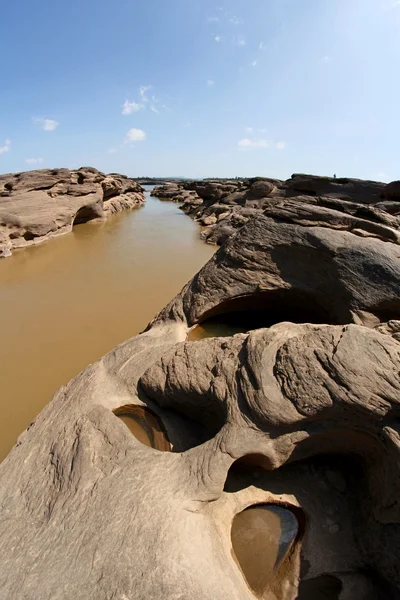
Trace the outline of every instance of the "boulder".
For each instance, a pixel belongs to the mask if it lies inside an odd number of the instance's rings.
[[[267,180],[259,180],[254,182],[251,186],[249,190],[249,196],[256,199],[260,198],[264,198],[270,195],[275,188],[274,184]]]

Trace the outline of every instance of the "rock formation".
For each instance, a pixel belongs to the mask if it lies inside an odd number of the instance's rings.
[[[368,225],[370,234],[375,229],[377,237],[387,236],[388,229],[398,230],[400,226],[400,181],[389,184],[353,179],[320,177],[309,175],[295,174],[287,182],[274,179],[256,178],[239,181],[210,180],[169,183],[154,190],[153,195],[182,203],[181,209],[202,225],[201,237],[208,242],[221,245],[237,230],[254,217],[261,214],[266,210],[282,210],[282,219],[288,206],[290,211],[303,211],[302,204],[314,206],[316,215],[319,210],[330,209],[331,227],[361,229],[367,220],[376,225]],[[393,238],[399,234],[388,233]]]
[[[400,253],[396,228],[365,215],[381,214],[382,192],[378,185],[376,204],[372,205],[370,187],[347,212],[317,201],[321,196],[270,203],[232,237],[139,336],[125,342],[62,388],[23,435],[0,468],[0,599],[40,600],[161,600],[373,600],[400,599]],[[190,333],[201,324],[231,318],[244,329],[235,336],[190,341]]]
[[[67,169],[40,170],[0,176],[0,258],[11,255],[12,249],[38,243],[52,236],[71,231],[73,225],[96,219],[102,219],[113,213],[134,207],[144,202],[144,196],[142,187],[131,179],[119,174],[106,175],[93,168],[86,167],[73,172]]]

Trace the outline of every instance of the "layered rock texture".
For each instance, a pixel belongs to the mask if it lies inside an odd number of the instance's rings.
[[[202,225],[202,236],[207,242],[221,245],[237,230],[253,218],[271,209],[276,216],[280,210],[284,221],[287,213],[311,211],[304,205],[313,206],[314,221],[325,222],[329,214],[329,226],[336,229],[352,229],[362,235],[365,227],[369,235],[374,233],[377,237],[384,238],[397,239],[398,233],[389,233],[388,229],[398,230],[400,226],[400,181],[389,184],[353,179],[343,179],[296,174],[286,181],[262,178],[226,181],[216,180],[195,181],[171,183],[155,188],[152,195],[182,203],[181,209]]]
[[[134,207],[144,202],[144,193],[140,185],[125,176],[116,174],[106,175],[93,168],[88,167],[73,171],[66,169],[40,170],[0,176],[0,257],[10,256],[12,249],[38,243],[52,236],[72,231],[73,225],[96,219],[102,219],[113,213]]]
[[[20,439],[0,468],[0,595],[1,599],[170,600],[393,600],[400,599],[400,255],[396,227],[353,213],[319,204],[311,197],[310,203],[288,200],[272,203],[235,233],[172,302],[154,319],[145,332],[124,343],[62,388]],[[230,319],[242,327],[242,334],[191,341],[190,335],[197,327]],[[396,202],[380,198],[372,207],[360,193],[358,205],[375,216],[376,204]]]

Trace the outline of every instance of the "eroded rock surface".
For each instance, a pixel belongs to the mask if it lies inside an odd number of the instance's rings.
[[[262,178],[226,181],[214,180],[179,182],[157,187],[152,193],[157,196],[182,203],[181,209],[202,225],[202,238],[208,242],[221,245],[234,233],[250,220],[266,211],[275,211],[275,216],[285,220],[287,212],[308,212],[311,221],[320,221],[332,228],[342,229],[351,228],[359,231],[359,235],[372,235],[393,241],[399,240],[400,214],[400,182],[393,182],[389,184],[353,179],[320,177],[309,175],[296,174],[286,181]]]
[[[110,600],[227,600],[400,600],[400,248],[396,240],[365,228],[360,217],[324,206],[319,213],[292,210],[290,201],[283,207],[275,205],[239,229],[141,335],[123,343],[60,390],[20,439],[0,468],[0,598]],[[187,335],[197,324],[229,316],[244,324],[242,334],[190,342]]]
[[[40,170],[0,176],[0,257],[10,256],[13,249],[41,242],[51,236],[71,231],[73,225],[96,219],[102,219],[113,213],[134,207],[144,202],[144,196],[142,187],[131,179],[119,174],[106,175],[93,168],[85,167],[74,172],[67,169]]]

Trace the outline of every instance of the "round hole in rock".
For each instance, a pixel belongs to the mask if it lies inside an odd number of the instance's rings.
[[[211,337],[227,337],[240,333],[245,333],[252,330],[270,327],[275,324],[282,322],[324,324],[339,324],[337,320],[312,294],[300,290],[291,289],[287,290],[273,290],[235,298],[224,302],[204,314],[201,320],[189,333],[188,341],[194,341]]]
[[[232,524],[231,537],[233,554],[249,586],[254,593],[262,597],[270,587],[276,577],[281,566],[293,546],[299,531],[299,526],[296,516],[289,510],[281,506],[264,504],[250,507],[235,516]]]
[[[89,206],[84,206],[80,208],[76,214],[73,222],[73,226],[86,223],[90,221],[98,218],[101,216],[96,208],[92,206],[88,205]]]
[[[116,409],[114,413],[128,428],[138,441],[147,446],[160,451],[171,451],[171,445],[169,441],[164,427],[160,419],[151,411],[147,408],[142,406],[128,405]]]

